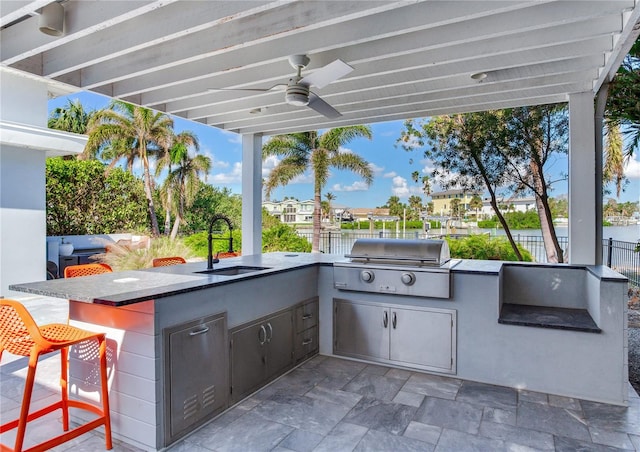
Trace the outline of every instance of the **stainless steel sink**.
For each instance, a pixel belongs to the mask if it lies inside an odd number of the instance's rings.
[[[234,276],[238,275],[251,273],[263,270],[269,269],[269,267],[243,266],[235,266],[233,267],[220,268],[209,270],[199,271],[194,273],[203,274],[208,274],[226,276]]]

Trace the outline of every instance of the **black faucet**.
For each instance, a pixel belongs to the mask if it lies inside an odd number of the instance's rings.
[[[213,270],[213,264],[219,262],[219,259],[213,257],[212,239],[212,232],[213,226],[218,220],[222,220],[226,222],[228,226],[229,230],[229,240],[228,238],[229,246],[228,250],[231,254],[233,251],[233,244],[232,231],[233,227],[231,222],[229,218],[221,214],[217,214],[212,217],[209,225],[208,234],[208,249],[207,266],[207,270]]]

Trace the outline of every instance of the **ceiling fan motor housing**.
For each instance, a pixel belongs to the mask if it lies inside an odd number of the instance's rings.
[[[309,104],[309,87],[305,85],[299,84],[291,80],[287,87],[286,92],[285,99],[288,104],[296,106],[305,106]]]

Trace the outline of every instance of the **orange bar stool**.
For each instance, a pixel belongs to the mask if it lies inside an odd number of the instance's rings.
[[[22,452],[27,422],[29,422],[61,408],[64,433],[30,448],[26,451],[44,451],[68,441],[102,425],[105,429],[106,450],[112,449],[111,426],[109,410],[107,375],[106,340],[104,333],[95,333],[64,324],[49,324],[39,327],[25,307],[17,301],[6,299],[0,299],[0,359],[5,350],[11,354],[30,357],[23,398],[19,418],[0,425],[0,434],[17,428],[14,450],[0,444],[0,450]],[[99,353],[102,407],[91,403],[69,399],[68,388],[68,355],[70,345],[97,341]],[[61,400],[32,413],[29,410],[39,356],[53,352],[59,349],[61,353]],[[87,410],[97,415],[96,419],[69,430],[69,407]]]
[[[174,256],[172,257],[167,257],[157,258],[153,259],[152,263],[153,267],[158,267],[169,266],[179,264],[185,264],[186,260],[183,258],[178,256]]]
[[[86,276],[105,273],[109,273],[113,271],[111,267],[107,264],[101,263],[93,263],[89,264],[74,265],[68,266],[64,269],[64,277],[67,278]]]
[[[225,258],[230,258],[239,256],[242,254],[239,252],[220,252],[216,254],[216,258],[222,259]]]

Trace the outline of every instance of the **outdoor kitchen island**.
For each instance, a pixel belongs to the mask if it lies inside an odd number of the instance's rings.
[[[489,261],[452,261],[447,265],[450,272],[450,293],[447,298],[362,292],[335,288],[333,264],[347,261],[342,256],[296,253],[273,253],[227,259],[214,268],[229,269],[221,274],[199,274],[207,264],[193,263],[140,271],[127,271],[81,278],[12,285],[10,289],[70,299],[70,322],[84,327],[107,332],[110,350],[110,397],[114,437],[148,450],[161,449],[316,352],[334,355],[340,307],[355,305],[382,309],[379,320],[360,325],[358,316],[353,318],[353,328],[381,327],[386,311],[388,329],[403,328],[401,312],[447,315],[451,322],[444,339],[432,344],[427,327],[412,333],[412,341],[429,356],[431,347],[440,349],[436,355],[451,354],[451,366],[439,372],[457,378],[621,405],[628,404],[626,325],[626,278],[602,266],[531,265]],[[90,382],[91,370],[74,367],[72,391],[89,398],[94,395]],[[360,356],[367,361],[434,372],[434,366],[411,363],[401,357]],[[237,346],[245,347],[249,337],[256,345],[236,355]],[[191,401],[188,393],[201,384],[201,392]],[[202,382],[203,370],[210,370],[212,377]],[[583,322],[585,315],[594,323],[585,328]],[[171,405],[171,399],[183,402],[177,407]],[[194,422],[182,423],[189,416]],[[248,374],[259,377],[247,380]]]

